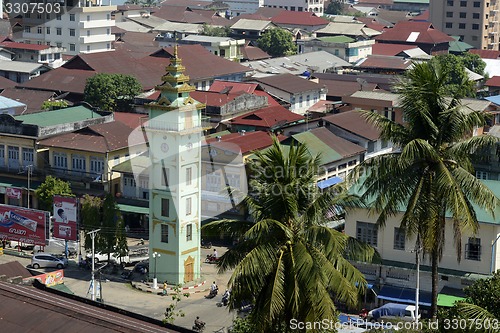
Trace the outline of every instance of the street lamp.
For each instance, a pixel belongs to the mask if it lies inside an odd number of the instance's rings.
[[[27,183],[28,181],[27,188],[27,207],[29,210],[30,206],[30,183],[31,179],[30,178],[32,174],[32,169],[33,165],[28,165],[27,167],[26,165],[27,171]]]
[[[157,263],[157,258],[158,258],[162,255],[160,254],[156,252],[155,251],[152,255],[154,260],[154,270],[153,285],[153,289],[158,289],[156,273]]]

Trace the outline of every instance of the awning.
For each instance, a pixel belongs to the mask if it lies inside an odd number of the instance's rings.
[[[449,307],[453,307],[456,301],[457,302],[463,301],[466,299],[462,297],[461,297],[443,294],[438,294],[437,303],[438,306]]]
[[[144,207],[136,206],[132,205],[118,204],[120,211],[134,213],[145,214],[149,214],[149,207]]]
[[[320,189],[324,189],[339,183],[343,181],[341,178],[337,177],[334,177],[318,182],[317,185]]]
[[[415,304],[415,296],[416,290],[412,288],[407,288],[391,286],[382,286],[377,298],[389,301],[402,303],[409,304]],[[430,292],[420,291],[419,294],[419,305],[424,306],[431,306],[431,302],[432,298]]]

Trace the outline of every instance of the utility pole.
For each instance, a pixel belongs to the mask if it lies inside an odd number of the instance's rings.
[[[419,320],[419,295],[420,283],[419,279],[420,271],[420,253],[421,249],[420,244],[420,239],[417,235],[417,240],[415,249],[416,255],[416,272],[417,270],[416,277],[416,284],[415,305],[415,314],[416,318],[415,319],[415,323],[418,324]]]
[[[95,271],[94,273],[95,267],[95,257],[94,259],[95,251],[95,239],[96,233],[100,231],[102,229],[97,229],[86,233],[90,235],[92,242],[92,261],[91,280],[91,300],[95,302],[95,294],[96,296],[95,289]]]
[[[33,165],[28,165],[27,167],[26,165],[27,171],[27,182],[28,180],[27,189],[27,207],[29,210],[30,206],[30,183],[31,179],[30,179]]]

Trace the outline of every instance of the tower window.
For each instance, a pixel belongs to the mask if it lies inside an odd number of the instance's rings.
[[[188,224],[186,227],[186,241],[191,241],[192,239],[192,224]]]
[[[192,213],[192,198],[186,198],[186,215],[191,215]]]
[[[165,217],[169,217],[169,199],[162,198],[161,201],[161,215]]]
[[[169,233],[168,229],[168,225],[164,224],[162,224],[161,227],[161,242],[166,243],[168,243]]]

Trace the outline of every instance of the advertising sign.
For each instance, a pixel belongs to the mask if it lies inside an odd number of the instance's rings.
[[[33,279],[33,278],[38,280],[42,283],[49,287],[59,284],[62,284],[64,281],[64,271],[62,270],[58,270],[56,271],[39,275],[24,279],[22,280],[24,281]]]
[[[53,215],[54,219],[53,232],[53,236],[56,238],[61,238],[66,240],[77,241],[77,199],[73,197],[54,196]]]
[[[6,188],[6,196],[10,198],[16,199],[20,199],[22,194],[21,191],[21,189],[13,188]]]
[[[21,243],[45,246],[46,235],[45,232],[49,217],[47,212],[15,206],[4,205],[0,205],[0,239],[5,239],[17,241]]]

